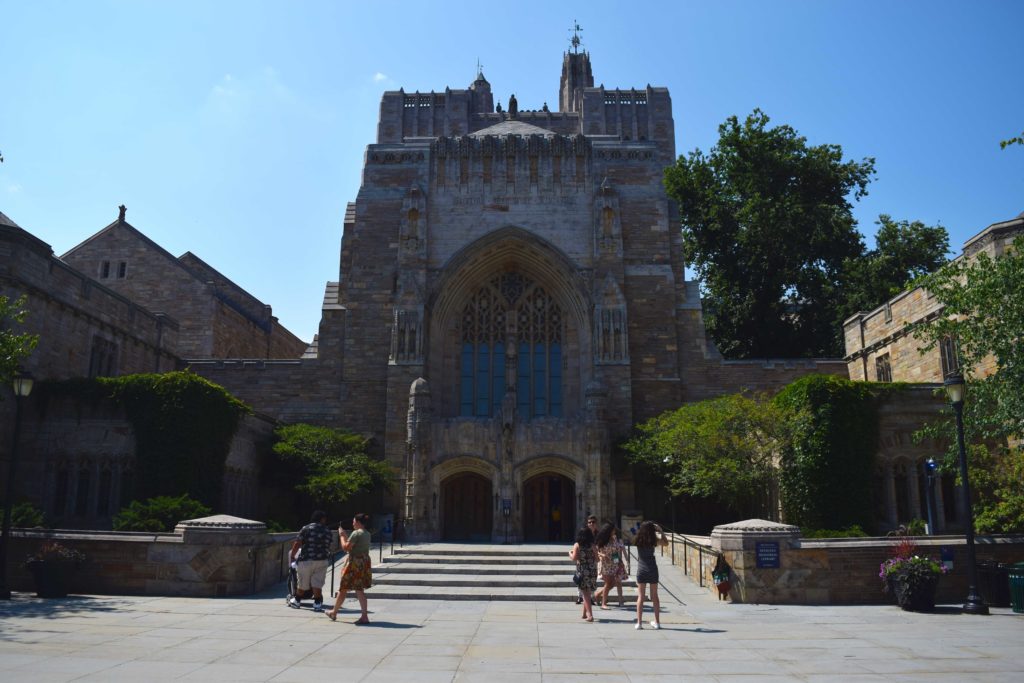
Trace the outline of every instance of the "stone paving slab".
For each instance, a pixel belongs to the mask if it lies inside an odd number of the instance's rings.
[[[333,677],[346,681],[460,681],[498,683],[505,681],[693,681],[727,683],[764,683],[772,681],[845,682],[1024,681],[1024,617],[999,608],[987,617],[963,615],[954,606],[942,606],[933,614],[906,613],[893,606],[800,606],[738,605],[718,602],[665,562],[661,568],[662,630],[633,630],[634,609],[595,610],[596,623],[582,622],[571,585],[564,588],[560,602],[502,602],[381,599],[376,588],[369,592],[372,625],[354,626],[356,602],[351,598],[335,624],[308,609],[293,610],[283,606],[283,586],[254,597],[210,599],[98,596],[74,596],[64,600],[42,600],[19,592],[11,602],[0,603],[0,679],[15,681],[253,681],[304,682]]]

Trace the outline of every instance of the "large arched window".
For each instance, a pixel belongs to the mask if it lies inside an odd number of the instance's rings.
[[[500,408],[509,382],[514,382],[518,414],[524,417],[562,415],[562,317],[560,307],[544,289],[519,273],[510,272],[496,276],[478,290],[463,308],[460,362],[460,416],[491,416]]]

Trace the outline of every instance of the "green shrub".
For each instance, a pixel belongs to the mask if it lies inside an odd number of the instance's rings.
[[[209,516],[213,511],[198,501],[192,499],[186,494],[177,497],[157,496],[144,502],[134,501],[117,513],[113,520],[113,529],[119,531],[171,532],[179,521]]]
[[[775,404],[791,413],[795,436],[783,447],[780,456],[781,470],[780,485],[784,518],[792,524],[813,529],[842,529],[855,525],[871,527],[873,523],[875,487],[872,478],[878,443],[878,400],[897,389],[900,385],[851,381],[836,376],[808,375],[789,384],[774,398]]]
[[[20,502],[12,505],[11,516],[11,527],[18,528],[29,528],[45,526],[45,514],[31,503],[27,502]],[[0,506],[0,523],[2,521],[3,513]]]

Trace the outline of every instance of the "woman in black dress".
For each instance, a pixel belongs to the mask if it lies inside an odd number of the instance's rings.
[[[660,629],[660,603],[658,593],[659,574],[655,556],[655,547],[666,544],[659,527],[651,521],[645,521],[640,526],[635,536],[634,543],[637,549],[638,561],[636,580],[638,587],[638,594],[636,608],[636,620],[635,629],[641,630],[643,621],[643,605],[646,588],[649,584],[654,617],[650,624],[655,630]]]
[[[580,576],[579,588],[583,601],[583,610],[582,619],[593,623],[592,601],[592,593],[596,589],[597,575],[597,560],[594,545],[594,534],[589,527],[583,527],[576,533],[576,541],[569,553],[569,557],[576,562],[577,571]]]

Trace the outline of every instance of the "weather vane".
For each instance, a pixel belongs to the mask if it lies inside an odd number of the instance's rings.
[[[578,49],[582,42],[579,34],[584,30],[578,24],[577,20],[574,20],[574,26],[571,30],[573,31],[573,35],[570,41],[574,51],[574,53],[578,53]]]
[[[481,79],[482,77],[482,65],[479,59],[478,57],[476,63],[477,79]]]

